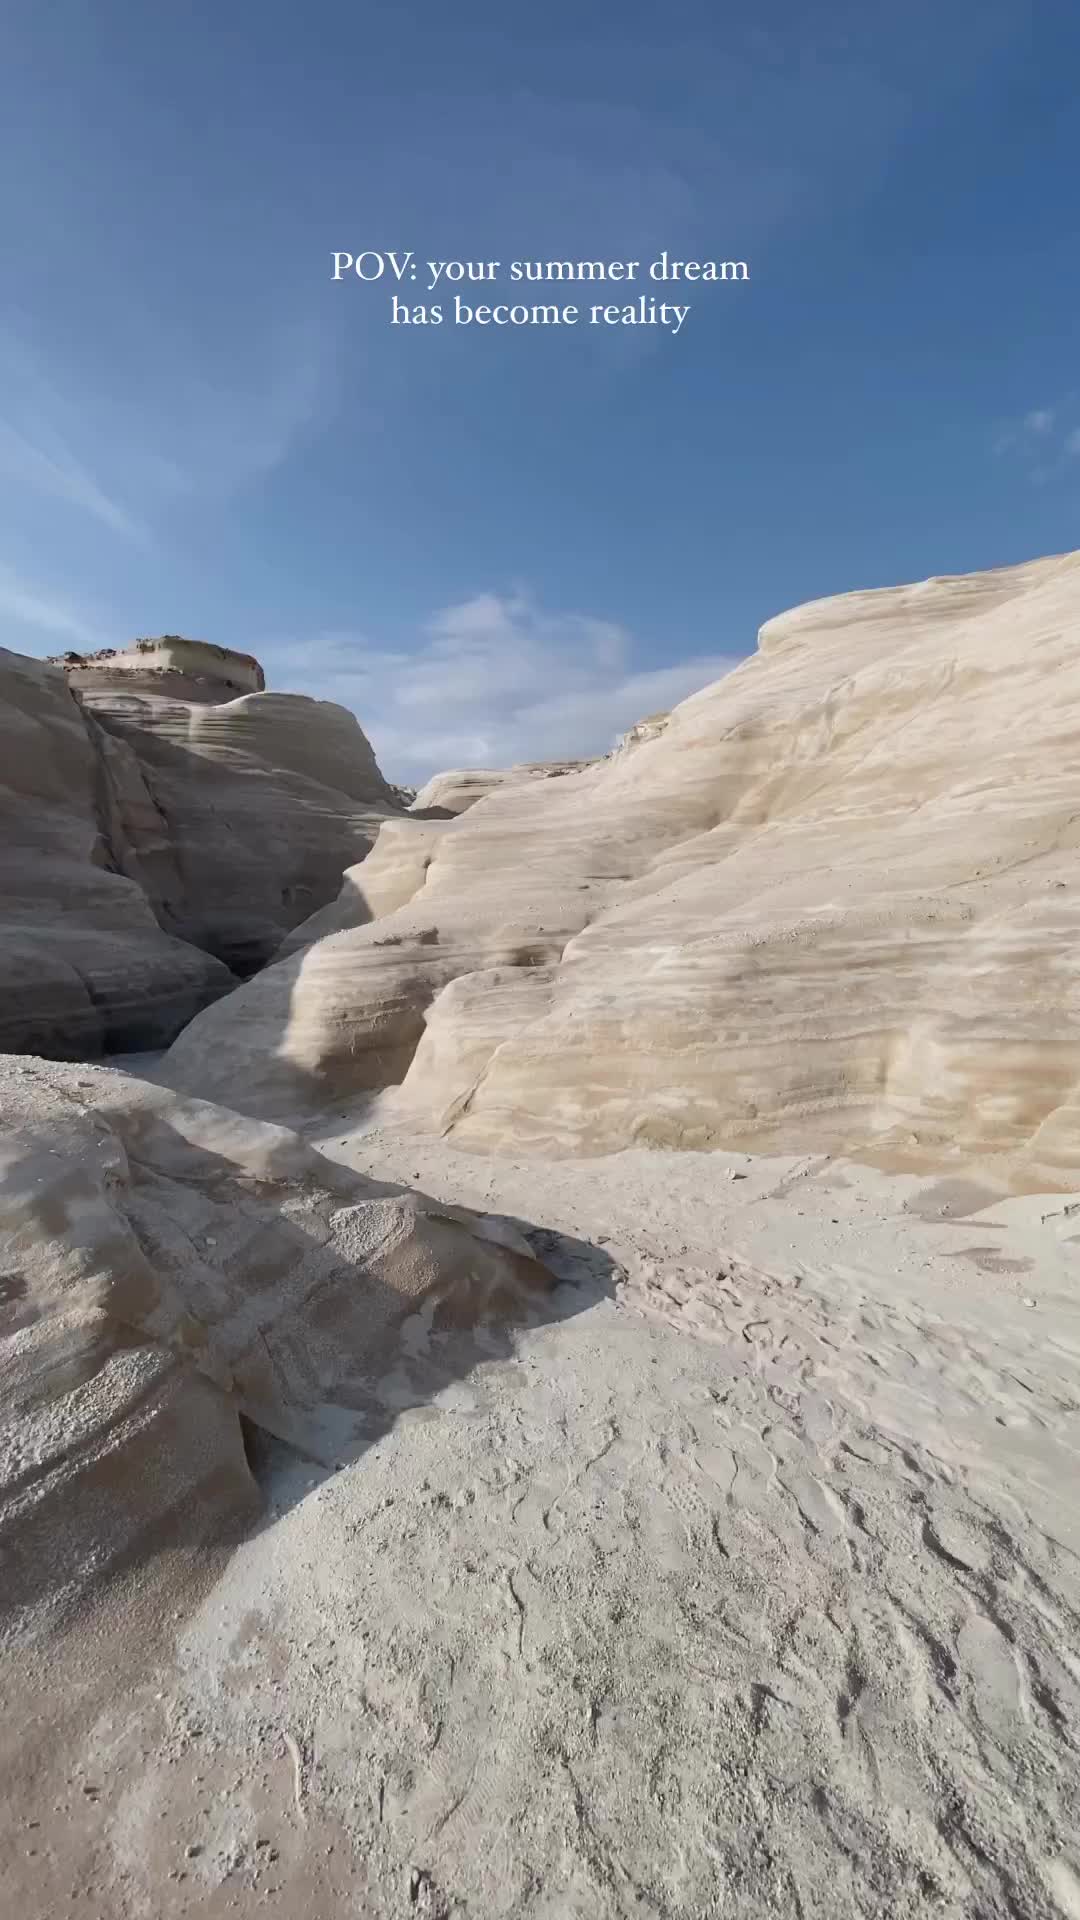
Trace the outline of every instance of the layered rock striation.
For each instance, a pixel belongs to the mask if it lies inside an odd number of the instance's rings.
[[[0,1051],[33,1051],[73,1058],[167,1044],[194,1013],[236,982],[223,963],[164,931],[147,897],[172,871],[166,831],[132,753],[106,737],[79,707],[57,668],[0,649]],[[140,850],[120,823],[127,820]]]
[[[418,813],[443,813],[457,817],[491,793],[522,782],[556,778],[580,771],[592,763],[586,759],[556,762],[524,763],[503,769],[483,768],[447,770],[434,776],[416,793],[411,810]]]
[[[423,1400],[422,1334],[485,1324],[485,1352],[494,1352],[500,1330],[542,1306],[556,1282],[512,1225],[362,1177],[324,1159],[289,1133],[104,1069],[0,1056],[0,1378],[0,1556],[3,1615],[64,1613],[91,1587],[135,1558],[227,1540],[251,1521],[260,1504],[246,1464],[240,1416],[330,1466],[362,1448],[389,1423],[382,1381],[409,1350],[416,1401]],[[394,1405],[408,1404],[410,1389],[399,1379]]]
[[[92,663],[66,662],[67,683],[102,730],[134,756],[159,820],[155,835],[139,813],[120,819],[121,834],[140,858],[143,880],[161,925],[215,956],[243,977],[270,959],[287,932],[336,896],[344,869],[368,853],[383,819],[401,812],[354,715],[333,703],[263,690],[261,668],[249,657],[191,642],[142,646]],[[147,839],[166,842],[168,859],[146,860]]]
[[[383,821],[402,814],[353,715],[331,703],[264,691],[259,663],[225,649],[173,641],[45,663],[0,650],[0,1049],[78,1058],[166,1045],[193,1014],[268,959],[288,931],[337,896],[343,871],[368,852]]]
[[[755,657],[603,762],[556,780],[504,785],[453,821],[416,821],[418,857],[409,861],[400,826],[351,877],[357,894],[393,881],[377,919],[311,940],[298,928],[291,955],[189,1027],[172,1049],[168,1071],[177,1085],[224,1096],[256,1113],[312,1112],[349,1093],[397,1084],[420,1122],[482,1151],[498,1143],[571,1154],[629,1146],[817,1148],[927,1165],[990,1156],[1020,1184],[1070,1185],[1080,1161],[1080,891],[1080,554],[1003,570],[816,602],[766,624]]]

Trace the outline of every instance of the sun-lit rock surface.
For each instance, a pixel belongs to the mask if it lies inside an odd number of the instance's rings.
[[[285,1112],[400,1079],[418,1118],[472,1149],[508,1142],[567,1154],[631,1146],[812,1146],[928,1163],[997,1155],[1021,1183],[1068,1184],[1080,1158],[1080,910],[1076,878],[1080,823],[1080,554],[1000,571],[821,601],[767,623],[755,658],[675,710],[661,732],[574,776],[504,789],[440,832],[415,895],[378,920],[309,945],[194,1022],[172,1049],[168,1069],[178,1084],[266,1112]]]
[[[374,850],[288,940],[289,956],[193,1022],[163,1068],[222,1104],[99,1068],[0,1055],[0,1639],[5,1661],[0,1848],[16,1913],[65,1912],[83,1896],[120,1920],[220,1911],[637,1920],[644,1914],[1066,1916],[1080,1911],[1078,1522],[1071,1478],[1078,1398],[1077,807],[1076,557],[1001,574],[822,603],[767,625],[758,658],[672,714],[643,721],[602,766],[489,794],[462,817],[383,816]],[[105,880],[158,895],[183,879],[140,752],[82,711]],[[57,802],[36,764],[20,774],[34,824]],[[304,1116],[324,1151],[237,1110]],[[14,725],[8,743],[52,766],[59,742]],[[729,1138],[792,1144],[783,1157],[714,1148]],[[902,1174],[853,1164],[854,1154],[910,1162]]]
[[[63,669],[73,690],[81,692],[105,690],[116,685],[118,675],[129,691],[145,691],[196,702],[219,702],[240,694],[264,691],[265,679],[260,663],[248,654],[180,636],[171,635],[137,641],[125,649],[106,648],[88,655],[70,650],[53,658]]]
[[[417,793],[412,805],[414,811],[440,810],[456,816],[466,811],[489,794],[523,782],[557,778],[580,771],[591,763],[585,759],[555,762],[524,763],[507,768],[453,769],[436,774]]]

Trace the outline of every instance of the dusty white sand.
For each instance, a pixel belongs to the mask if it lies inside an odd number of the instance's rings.
[[[537,1243],[568,1276],[553,1315],[517,1337],[514,1350],[413,1324],[398,1366],[378,1389],[396,1424],[337,1474],[258,1445],[268,1524],[177,1606],[169,1568],[148,1568],[79,1646],[50,1649],[41,1726],[7,1761],[13,1782],[12,1911],[25,1913],[531,1916],[538,1920],[711,1916],[1080,1916],[1080,1513],[1076,1473],[1080,1387],[1080,1213],[1067,1198],[1006,1200],[969,1182],[887,1177],[835,1161],[634,1153],[574,1164],[469,1158],[387,1127],[321,1143],[351,1165],[531,1223]],[[117,1657],[137,1632],[141,1667]]]

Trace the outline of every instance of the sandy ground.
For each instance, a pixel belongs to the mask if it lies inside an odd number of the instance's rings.
[[[350,1165],[528,1223],[535,1244],[566,1277],[553,1311],[507,1346],[412,1324],[398,1364],[377,1386],[395,1425],[336,1473],[258,1440],[251,1455],[267,1501],[264,1526],[218,1565],[145,1568],[75,1639],[9,1651],[7,1683],[41,1693],[36,1726],[0,1734],[6,1789],[5,1883],[13,1913],[117,1916],[298,1914],[606,1920],[652,1916],[1080,1916],[1080,1426],[1080,1207],[1066,1197],[1007,1199],[971,1181],[896,1179],[836,1161],[632,1153],[575,1164],[465,1157],[388,1125],[320,1143]]]

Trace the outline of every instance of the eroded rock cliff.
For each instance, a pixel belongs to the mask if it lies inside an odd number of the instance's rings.
[[[353,715],[330,703],[262,690],[262,668],[247,656],[193,642],[142,643],[127,652],[42,662],[0,650],[0,1049],[74,1058],[166,1046],[193,1014],[275,953],[285,933],[338,896],[344,870],[367,853],[382,823],[402,814]]]
[[[481,768],[448,770],[433,776],[416,794],[412,807],[415,812],[440,811],[456,816],[466,811],[490,793],[521,782],[555,778],[580,771],[592,762],[585,760],[555,762],[524,763],[507,768]]]
[[[163,931],[146,893],[170,883],[172,855],[164,828],[133,755],[119,743],[111,743],[85,717],[57,668],[0,649],[0,1050],[37,1051],[75,1059],[107,1051],[166,1045],[196,1011],[235,982],[222,963]],[[120,825],[121,815],[130,825],[140,853]]]
[[[413,865],[393,848],[402,897],[376,920],[301,946],[181,1035],[169,1058],[174,1082],[265,1113],[312,1111],[331,1098],[400,1081],[421,1122],[481,1150],[501,1142],[572,1154],[639,1144],[842,1150],[928,1164],[969,1156],[996,1156],[1020,1184],[1069,1185],[1080,1160],[1080,912],[1075,860],[1080,837],[1080,554],[1005,570],[820,601],[766,624],[754,659],[675,710],[662,730],[576,775],[504,788],[437,831]]]
[[[71,688],[103,730],[133,753],[163,829],[170,859],[150,866],[142,856],[143,880],[161,924],[245,976],[271,958],[286,932],[337,896],[343,870],[367,854],[383,819],[401,811],[353,714],[333,703],[263,690],[261,668],[250,657],[193,642],[148,643],[87,662],[70,655],[64,665]],[[141,856],[147,840],[146,822],[136,813],[121,819],[121,834]]]

